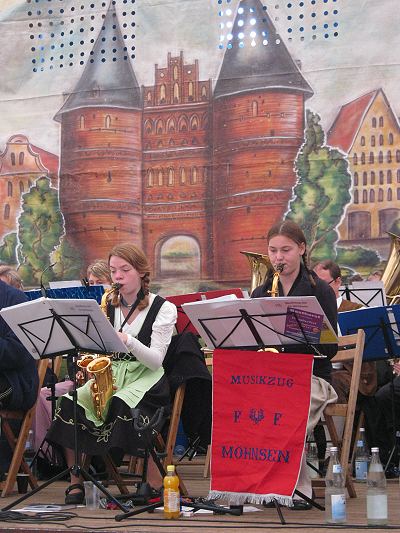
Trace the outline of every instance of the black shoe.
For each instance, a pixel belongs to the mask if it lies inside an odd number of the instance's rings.
[[[287,507],[290,509],[295,511],[306,510],[310,510],[312,507],[312,505],[308,502],[304,500],[300,499],[294,499],[293,502],[293,506]]]
[[[85,494],[83,485],[79,483],[71,485],[66,489],[65,494],[65,504],[70,505],[76,505],[83,504],[85,499]],[[75,489],[79,489],[79,492],[76,492],[72,493],[70,492]]]
[[[390,464],[387,469],[386,468],[385,475],[386,479],[392,479],[399,478],[400,476],[400,471],[398,467],[394,465]]]

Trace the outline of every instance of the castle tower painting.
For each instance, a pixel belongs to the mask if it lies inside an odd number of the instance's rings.
[[[96,257],[106,257],[111,247],[119,242],[133,240],[138,246],[142,246],[142,144],[141,140],[142,122],[141,97],[136,77],[129,61],[125,60],[124,44],[114,7],[111,5],[82,76],[77,85],[55,117],[61,124],[60,185],[60,206],[65,218],[66,235],[82,255],[85,265]]]
[[[263,251],[265,247],[265,235],[271,225],[282,218],[292,194],[292,188],[295,183],[294,162],[298,149],[303,141],[304,123],[304,103],[313,93],[294,62],[259,0],[243,0],[239,5],[232,31],[233,38],[229,42],[214,93],[213,170],[214,220],[215,236],[215,279],[235,279],[239,271],[246,276],[244,257],[239,254],[240,250]]]

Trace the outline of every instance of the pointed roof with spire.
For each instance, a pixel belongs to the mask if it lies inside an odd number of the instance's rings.
[[[241,0],[239,4],[235,19],[228,40],[225,37],[226,49],[223,61],[214,92],[214,98],[245,92],[263,89],[280,89],[304,92],[307,99],[313,95],[313,91],[302,75],[299,69],[276,30],[266,10],[259,0]]]
[[[55,116],[55,120],[61,121],[61,115],[72,110],[87,107],[114,107],[132,109],[141,109],[141,92],[129,58],[129,54],[122,35],[115,7],[115,1],[111,0],[107,13],[103,21],[102,26],[82,75],[75,88],[69,95],[61,108]]]

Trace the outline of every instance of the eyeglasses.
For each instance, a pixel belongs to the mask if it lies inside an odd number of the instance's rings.
[[[333,279],[328,282],[329,286],[330,285],[335,282],[336,282],[336,281],[338,278],[334,279]]]

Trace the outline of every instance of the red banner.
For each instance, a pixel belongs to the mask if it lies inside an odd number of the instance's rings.
[[[310,402],[313,355],[279,354],[268,352],[216,349],[213,356],[213,413],[210,498],[224,496],[234,503],[242,503],[246,500],[257,503],[275,498],[283,504],[290,503],[298,478],[304,446]]]

